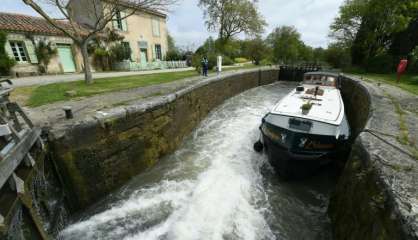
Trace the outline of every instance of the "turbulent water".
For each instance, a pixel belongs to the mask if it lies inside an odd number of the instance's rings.
[[[326,215],[327,199],[334,180],[326,171],[303,181],[285,183],[279,180],[267,162],[267,156],[253,152],[252,146],[259,136],[258,127],[262,117],[275,103],[296,86],[289,83],[278,83],[273,85],[256,88],[246,92],[227,101],[208,116],[175,153],[161,160],[159,164],[147,172],[136,177],[124,187],[96,205],[75,223],[67,227],[60,235],[63,239],[91,239],[198,240],[202,239],[215,240],[229,240],[242,239],[247,240],[278,239],[330,239],[329,223]]]

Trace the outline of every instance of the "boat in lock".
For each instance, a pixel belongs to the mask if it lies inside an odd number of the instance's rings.
[[[339,88],[340,82],[340,78],[338,74],[325,72],[311,72],[305,74],[302,84],[295,89],[282,99],[278,103],[272,110],[263,117],[260,129],[260,139],[254,145],[254,149],[259,152],[264,151],[268,156],[269,161],[276,171],[282,178],[287,179],[294,177],[306,176],[312,173],[322,166],[329,163],[337,158],[339,152],[344,151],[347,147],[350,134],[350,128],[345,113],[343,100]]]

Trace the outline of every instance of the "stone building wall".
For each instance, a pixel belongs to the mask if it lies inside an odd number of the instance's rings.
[[[246,90],[262,85],[268,84],[278,80],[278,70],[252,71],[205,81],[170,95],[161,97],[153,102],[148,101],[143,104],[116,108],[104,116],[96,116],[73,126],[67,126],[65,130],[57,132],[52,131],[50,136],[54,154],[54,159],[68,191],[73,210],[79,210],[88,206],[124,184],[134,176],[154,165],[162,157],[174,151],[181,143],[184,137],[188,135],[207,115],[214,108],[222,103],[227,99]]]

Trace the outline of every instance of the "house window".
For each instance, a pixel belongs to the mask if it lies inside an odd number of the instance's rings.
[[[127,31],[127,26],[126,13],[122,12],[118,10],[117,10],[114,17],[113,22],[113,27],[116,29],[123,31]]]
[[[158,60],[162,60],[162,55],[161,46],[160,44],[156,44],[155,47],[156,59]]]
[[[160,23],[158,19],[152,19],[152,26],[153,36],[156,37],[160,37]]]
[[[26,53],[23,42],[10,42],[10,44],[14,57],[17,62],[28,62],[27,54]]]
[[[124,49],[124,57],[125,59],[123,60],[130,60],[131,58],[131,50],[129,42],[122,42],[122,45]]]
[[[117,29],[122,30],[123,30],[123,26],[122,21],[121,12],[119,11],[116,12],[116,17],[115,22]]]

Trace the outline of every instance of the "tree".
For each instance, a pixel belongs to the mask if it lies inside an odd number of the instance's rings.
[[[244,41],[243,44],[243,56],[244,56],[250,59],[255,65],[259,65],[261,61],[262,60],[266,58],[267,58],[268,52],[268,48],[265,43],[263,39],[259,36],[256,37],[256,38]]]
[[[318,48],[313,49],[313,57],[312,61],[317,64],[319,64],[326,61],[326,50],[324,48],[320,47]]]
[[[266,22],[258,11],[256,5],[256,1],[246,0],[199,0],[199,5],[204,11],[204,15],[206,19],[206,25],[209,31],[217,31],[219,34],[219,39],[225,43],[233,37],[240,33],[244,33],[248,35],[256,35],[262,33]]]
[[[177,47],[176,47],[174,38],[172,37],[170,33],[168,33],[167,36],[167,40],[168,50],[171,51],[178,51]]]
[[[344,4],[340,8],[339,12],[339,16],[335,18],[334,22],[330,26],[331,31],[330,36],[338,42],[346,44],[347,46],[351,46],[354,40],[361,25],[363,16],[366,11],[366,8],[369,0],[346,0]]]
[[[54,27],[73,40],[76,45],[80,48],[83,57],[85,80],[87,84],[93,83],[91,69],[88,58],[88,45],[90,41],[96,37],[99,33],[105,29],[107,25],[117,17],[122,20],[142,10],[148,10],[163,11],[177,0],[132,0],[128,1],[122,0],[21,0],[26,4],[32,8]],[[54,8],[61,15],[62,19],[57,19],[52,16],[49,11],[46,11],[42,3]],[[89,15],[88,19],[81,19],[79,13],[74,9],[80,9],[81,5],[84,11]]]
[[[204,43],[203,45],[196,50],[196,53],[200,55],[206,55],[210,53],[215,53],[217,52],[216,47],[216,41],[211,37],[209,37]]]
[[[291,26],[284,26],[276,28],[273,32],[269,34],[266,41],[273,50],[272,53],[273,53],[272,60],[276,63],[293,63],[301,59],[301,50],[304,43],[300,40],[301,37],[295,27]]]
[[[183,60],[184,56],[182,54],[181,50],[176,46],[174,38],[169,34],[167,34],[167,38],[168,50],[166,54],[165,59],[168,61],[174,61]]]
[[[342,69],[350,66],[351,62],[351,58],[350,51],[348,48],[346,48],[344,44],[338,43],[333,43],[328,46],[328,48],[325,53],[325,57],[327,62],[334,68]]]
[[[340,10],[340,14],[331,26],[331,34],[337,41],[342,43],[351,49],[351,52],[353,64],[360,65],[367,65],[371,59],[382,59],[383,56],[387,55],[389,50],[393,44],[394,35],[407,29],[412,20],[416,19],[418,12],[418,2],[415,0],[347,0]],[[412,50],[413,46],[408,49]]]
[[[5,45],[7,42],[7,38],[5,33],[0,31],[0,76],[3,75],[8,75],[11,68],[16,64],[15,60],[10,58],[7,53],[5,49]]]

